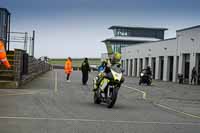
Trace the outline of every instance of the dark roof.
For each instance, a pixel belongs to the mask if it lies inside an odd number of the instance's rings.
[[[1,8],[0,6],[0,10],[7,12],[9,14],[11,13],[5,8]]]
[[[113,38],[109,38],[102,41],[103,42],[107,42],[108,41],[113,42],[113,41],[117,42],[121,41],[126,42],[134,42],[132,43],[137,42],[151,42],[161,40],[156,38],[152,38],[138,37],[115,37]]]
[[[101,41],[105,43],[106,42],[133,42],[131,43],[138,42],[146,42],[144,41],[139,41],[127,40],[115,40],[111,39],[108,39]]]
[[[195,26],[191,27],[190,27],[178,30],[176,31],[179,32],[192,29],[196,28],[200,28],[200,25]]]
[[[157,41],[143,41],[143,44],[152,43],[163,42],[164,41],[175,40],[177,38],[170,38],[166,39]],[[114,40],[107,39],[101,42],[105,42],[108,41],[112,41]],[[129,41],[132,42],[134,41]],[[117,41],[119,41],[118,39]]]
[[[116,26],[112,26],[107,29],[111,29],[121,28],[132,29],[140,29],[153,30],[164,30],[162,31],[167,30],[169,29],[165,28],[158,28],[154,27],[156,28],[152,27],[138,27],[124,26],[120,26],[114,25]]]

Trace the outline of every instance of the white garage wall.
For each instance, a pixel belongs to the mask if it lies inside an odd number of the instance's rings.
[[[158,41],[160,42],[145,43],[131,46],[123,48],[122,51],[122,59],[137,58],[151,57],[164,56],[171,56],[176,55],[177,41],[176,39],[169,39],[171,40]]]
[[[177,37],[179,48],[179,52],[184,53],[194,53],[192,52],[199,53],[200,51],[200,28],[197,28],[193,29],[177,32]]]
[[[132,59],[143,59],[143,65],[145,62],[145,58],[149,57],[150,60],[152,56],[153,57],[156,57],[156,78],[158,79],[160,71],[161,70],[157,70],[159,67],[158,62],[159,64],[159,56],[164,56],[164,72],[163,75],[164,75],[163,80],[167,81],[168,77],[168,69],[165,65],[169,65],[168,56],[173,56],[174,58],[174,66],[173,66],[175,71],[173,71],[173,81],[176,81],[176,77],[177,73],[182,73],[183,73],[184,68],[183,61],[184,59],[183,54],[189,54],[190,56],[189,79],[190,81],[191,77],[192,68],[196,65],[197,68],[197,64],[195,62],[197,58],[197,53],[200,53],[200,26],[196,26],[196,27],[189,28],[184,30],[181,30],[177,31],[177,37],[175,38],[155,42],[145,43],[134,45],[128,47],[122,48],[122,60],[126,61]],[[179,56],[179,61],[177,65],[176,61],[177,63],[177,56]],[[131,69],[135,69],[134,65],[132,68],[127,67],[125,68]],[[141,68],[137,67],[138,71],[139,70]],[[139,62],[138,60],[138,64],[139,66]],[[151,62],[151,60],[148,61]],[[125,70],[128,71],[130,70]]]

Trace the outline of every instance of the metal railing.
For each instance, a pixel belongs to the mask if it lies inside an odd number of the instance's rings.
[[[13,51],[15,49],[19,49],[23,50],[31,56],[34,56],[34,45],[35,35],[35,31],[33,31],[32,35],[31,35],[26,32],[11,32],[9,33],[10,35],[9,45],[7,49],[9,51]]]

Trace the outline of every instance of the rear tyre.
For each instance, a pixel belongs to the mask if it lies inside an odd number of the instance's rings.
[[[100,104],[101,102],[100,98],[98,96],[97,92],[94,92],[94,103],[96,104]]]

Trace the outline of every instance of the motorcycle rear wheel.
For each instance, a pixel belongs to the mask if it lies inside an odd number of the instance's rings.
[[[94,103],[96,104],[100,104],[101,103],[101,99],[99,98],[97,93],[99,92],[94,92]]]

